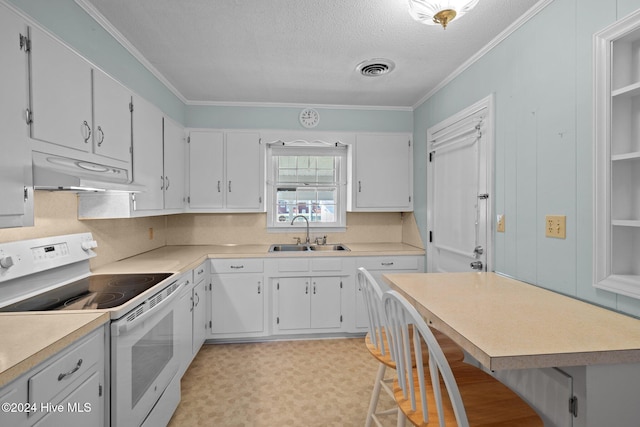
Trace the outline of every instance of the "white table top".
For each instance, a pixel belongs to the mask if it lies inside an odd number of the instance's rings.
[[[385,274],[384,279],[411,302],[432,326],[448,335],[487,368],[494,370],[506,369],[575,366],[599,364],[640,363],[640,320],[547,290],[493,273],[414,273],[410,274]]]

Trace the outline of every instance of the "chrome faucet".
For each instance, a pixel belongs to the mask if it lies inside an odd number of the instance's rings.
[[[292,219],[291,224],[292,226],[294,222],[297,218],[301,218],[305,219],[306,223],[306,240],[305,242],[308,246],[310,243],[309,226],[309,222],[308,218],[303,215],[297,215]]]

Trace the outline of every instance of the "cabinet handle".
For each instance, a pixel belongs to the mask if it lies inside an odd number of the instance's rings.
[[[204,269],[200,269],[197,273],[199,275],[203,273],[204,273]]]
[[[381,262],[381,265],[384,266],[390,266],[394,265],[394,262]]]
[[[197,298],[196,303],[195,301],[195,306],[196,308],[199,304],[200,300],[199,294],[197,293],[195,293],[195,295]]]
[[[313,293],[315,296],[316,292],[316,282],[313,282]]]
[[[261,282],[258,282],[257,293],[260,294],[261,294]]]
[[[231,189],[231,181],[229,181],[228,184],[228,192],[229,192],[233,191]]]
[[[25,116],[26,122],[27,125],[31,125],[33,123],[32,112],[29,108],[28,109],[27,107]]]
[[[170,181],[168,177],[169,176],[165,176],[166,184],[166,189],[168,190],[170,185]]]
[[[217,183],[217,190],[220,194],[221,190],[221,181],[218,180]]]
[[[76,365],[71,371],[64,373],[59,374],[58,379],[59,382],[68,376],[69,376],[73,374],[79,370],[83,362],[83,359],[79,359]]]
[[[161,185],[160,189],[163,190],[164,190],[164,176],[160,176],[161,180]]]
[[[195,302],[193,297],[194,296],[190,297],[191,303],[190,312],[193,312],[195,307]]]
[[[91,133],[91,128],[88,124],[87,121],[84,121],[83,124],[83,126],[85,126],[87,130],[88,134],[84,140],[85,143],[89,143],[88,142],[91,137],[92,131]]]
[[[105,134],[104,133],[100,126],[98,126],[97,131],[98,131],[100,135],[98,139],[98,146],[101,146],[104,141]]]
[[[308,294],[309,292],[309,286],[308,282],[304,283],[306,284],[305,289],[305,294]]]
[[[235,269],[243,269],[244,267],[244,265],[234,266],[236,265],[231,265],[230,268]]]
[[[358,192],[361,192],[361,181],[358,181]]]

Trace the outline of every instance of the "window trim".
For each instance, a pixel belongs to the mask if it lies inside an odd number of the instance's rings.
[[[285,187],[304,186],[304,183],[276,183],[277,172],[274,157],[282,155],[293,156],[313,155],[324,156],[336,156],[336,183],[308,183],[311,188],[328,187],[335,188],[337,192],[336,203],[335,221],[330,223],[314,222],[309,222],[309,228],[324,231],[346,231],[347,191],[347,146],[342,144],[329,144],[319,141],[310,143],[305,141],[297,141],[290,143],[279,143],[267,145],[267,198],[266,202],[267,222],[267,230],[272,231],[288,231],[292,229],[306,229],[306,221],[296,221],[292,224],[288,222],[278,222],[276,208],[277,192],[279,187]]]

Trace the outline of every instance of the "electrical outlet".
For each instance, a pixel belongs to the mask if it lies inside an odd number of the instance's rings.
[[[505,232],[505,215],[503,214],[498,214],[497,217],[497,228],[496,226],[497,232]]]
[[[547,215],[545,218],[545,236],[548,237],[564,239],[566,238],[566,215]]]

